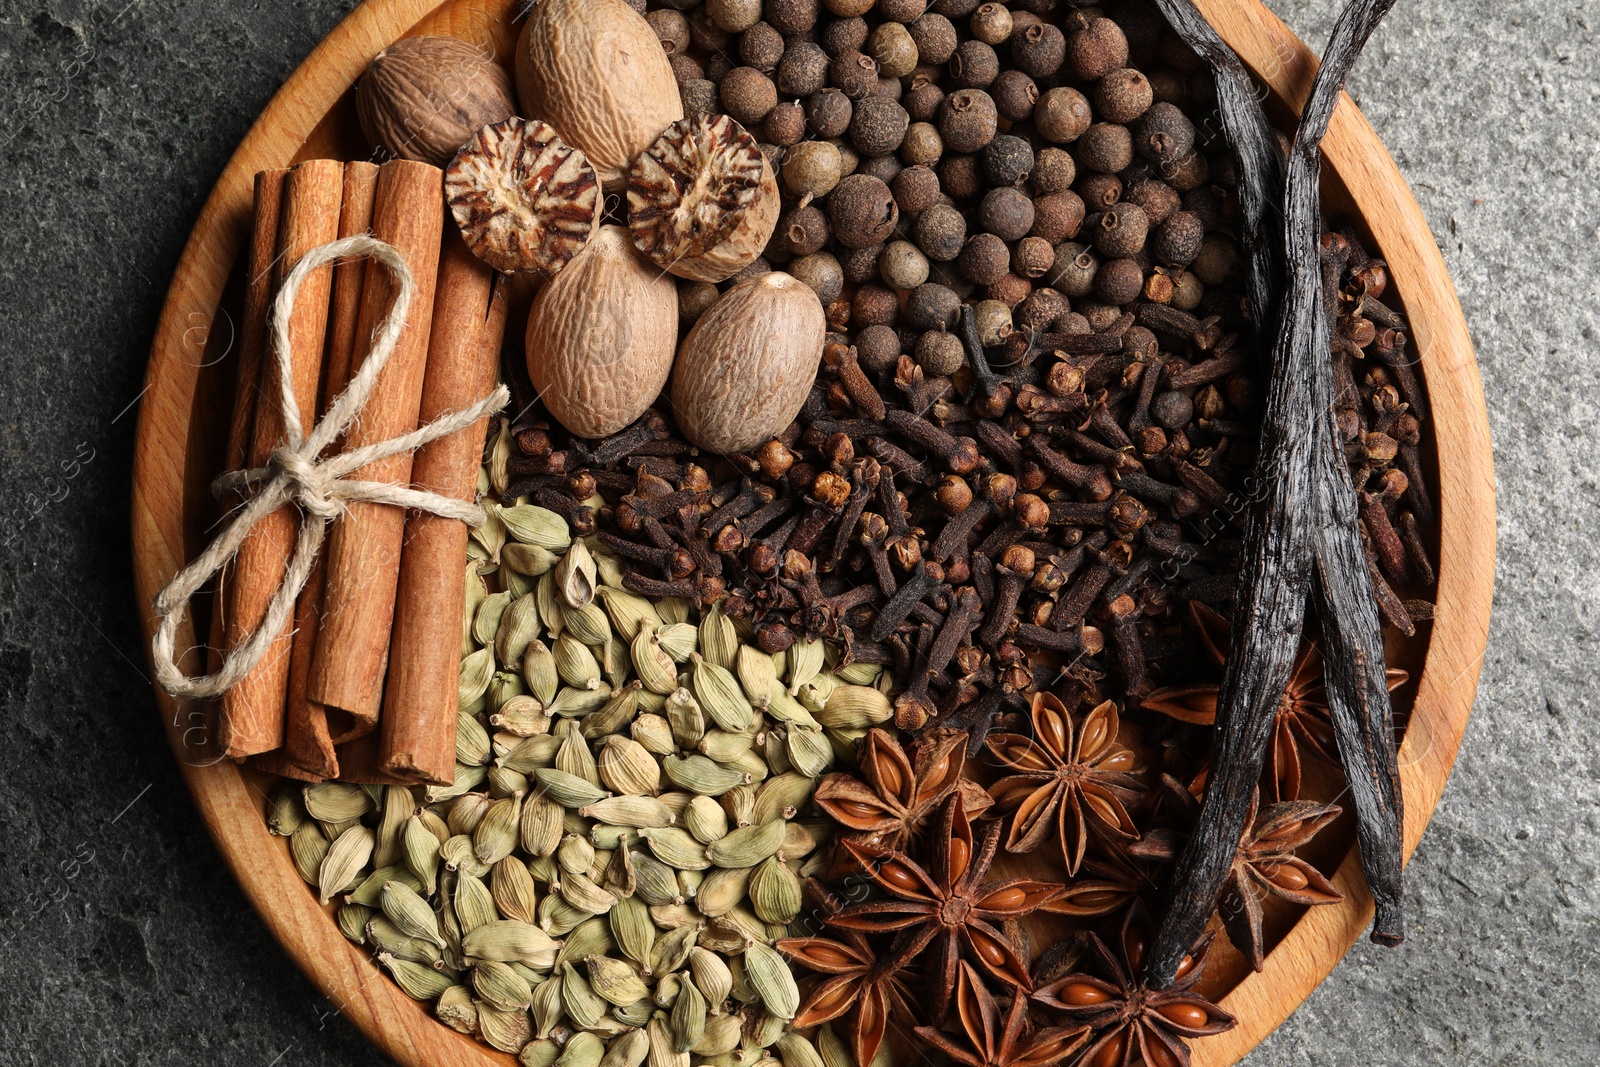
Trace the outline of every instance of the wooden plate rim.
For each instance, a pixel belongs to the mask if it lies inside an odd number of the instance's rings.
[[[1406,802],[1405,849],[1411,856],[1439,798],[1466,728],[1487,639],[1495,550],[1493,470],[1486,410],[1467,327],[1441,254],[1404,179],[1365,117],[1346,99],[1334,115],[1325,147],[1326,167],[1348,190],[1402,294],[1434,411],[1441,464],[1439,492],[1441,553],[1436,617],[1413,711],[1400,755]],[[283,85],[242,141],[205,204],[175,272],[154,338],[134,455],[132,526],[136,595],[146,640],[153,634],[152,598],[186,560],[185,501],[204,491],[207,464],[187,448],[206,336],[230,271],[246,240],[252,177],[260,169],[286,165],[375,54],[436,9],[436,0],[367,0],[332,31]],[[270,931],[334,1005],[392,1058],[411,1067],[505,1066],[515,1061],[441,1025],[339,934],[292,867],[283,840],[270,837],[262,820],[262,798],[233,764],[196,765],[187,758],[186,735],[195,729],[194,711],[157,690],[157,703],[196,804],[223,857]],[[1244,980],[1222,1002],[1240,1021],[1236,1030],[1194,1044],[1196,1067],[1232,1065],[1280,1024],[1329,973],[1370,922],[1372,908],[1352,849],[1333,880],[1347,898],[1342,905],[1310,909],[1266,960],[1265,970]],[[1198,0],[1199,5],[1280,102],[1299,107],[1316,69],[1315,57],[1283,23],[1254,0]],[[457,0],[496,22],[510,19],[512,0]],[[179,648],[195,644],[187,624],[179,636]]]

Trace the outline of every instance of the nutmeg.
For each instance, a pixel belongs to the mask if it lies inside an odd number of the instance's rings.
[[[400,40],[377,54],[359,82],[356,95],[357,116],[367,140],[401,158],[425,162],[443,167],[480,127],[503,121],[515,113],[510,77],[484,50],[458,38],[445,36],[419,36]]]
[[[758,257],[772,235],[782,205],[775,176],[754,138],[729,116],[704,116],[676,121],[635,161],[629,171],[627,187],[628,223],[635,245],[658,266],[680,277],[716,282],[728,278]]]
[[[685,116],[669,60],[650,24],[622,0],[541,0],[529,17],[516,50],[516,82],[524,111],[551,123],[568,143],[583,151],[607,188],[619,188],[630,161],[646,149],[668,125]]]
[[[815,291],[786,273],[774,272],[736,284],[699,318],[680,347],[673,371],[672,403],[681,429],[688,439],[708,452],[723,453],[749,450],[781,432],[796,417],[815,378],[826,331],[826,321]]]
[[[537,293],[530,309],[526,333],[526,356],[530,379],[550,414],[576,435],[593,439],[614,433],[635,421],[658,396],[671,370],[680,314],[675,282],[638,254],[625,228],[605,225],[577,258]]]

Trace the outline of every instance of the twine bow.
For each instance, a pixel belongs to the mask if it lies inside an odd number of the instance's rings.
[[[373,461],[408,452],[464,428],[505,406],[510,394],[503,384],[477,403],[397,437],[322,458],[322,454],[354,424],[364,410],[380,372],[395,350],[417,287],[402,256],[392,245],[363,234],[321,245],[304,255],[286,278],[269,315],[270,342],[278,365],[285,438],[263,467],[223,474],[213,484],[213,492],[241,491],[252,495],[232,516],[220,535],[155,597],[154,608],[159,621],[151,644],[157,681],[174,697],[203,699],[218,696],[242,680],[263,657],[272,641],[285,629],[331,523],[353,502],[370,502],[417,510],[479,526],[486,517],[476,504],[396,484],[347,477]],[[291,385],[289,322],[300,286],[312,271],[339,258],[369,256],[380,262],[394,278],[397,292],[362,367],[308,436]],[[252,528],[267,516],[292,502],[304,513],[291,557],[261,622],[244,643],[227,655],[216,673],[195,678],[183,674],[174,659],[176,629],[193,595],[237,554]]]

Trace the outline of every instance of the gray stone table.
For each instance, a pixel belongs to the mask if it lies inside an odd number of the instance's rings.
[[[298,972],[263,929],[222,867],[181,784],[153,713],[128,571],[128,464],[148,344],[169,275],[209,187],[268,96],[347,10],[348,0],[0,0],[0,682],[0,1064],[103,1065],[222,1063],[246,1067],[378,1064],[383,1059]],[[1482,687],[1456,770],[1408,874],[1409,943],[1393,953],[1362,945],[1249,1061],[1252,1065],[1589,1064],[1600,1058],[1600,728],[1592,685],[1600,625],[1596,500],[1600,490],[1600,69],[1594,0],[1408,2],[1383,25],[1350,85],[1412,184],[1452,269],[1477,347],[1493,426],[1500,494],[1498,592]],[[1334,0],[1271,0],[1274,7],[1318,47],[1331,27]]]

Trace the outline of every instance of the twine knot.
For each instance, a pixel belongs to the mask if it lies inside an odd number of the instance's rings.
[[[369,502],[422,511],[478,526],[486,518],[477,504],[406,486],[351,478],[352,474],[378,459],[409,452],[467,427],[505,406],[510,394],[503,384],[478,402],[397,437],[322,457],[360,416],[400,338],[417,287],[402,255],[392,245],[362,234],[321,245],[305,254],[285,279],[268,319],[273,354],[278,364],[285,442],[274,448],[263,467],[222,474],[212,487],[225,500],[231,490],[244,498],[216,539],[193,561],[177,573],[153,601],[158,623],[151,645],[157,681],[174,697],[203,699],[220,695],[247,676],[287,624],[331,522],[353,502]],[[292,389],[290,319],[301,283],[319,266],[346,257],[369,256],[379,261],[394,278],[396,293],[361,368],[308,435]],[[174,645],[177,628],[192,596],[236,555],[251,529],[266,516],[289,504],[297,504],[304,514],[285,573],[256,629],[224,659],[216,674],[188,677],[176,666]]]

